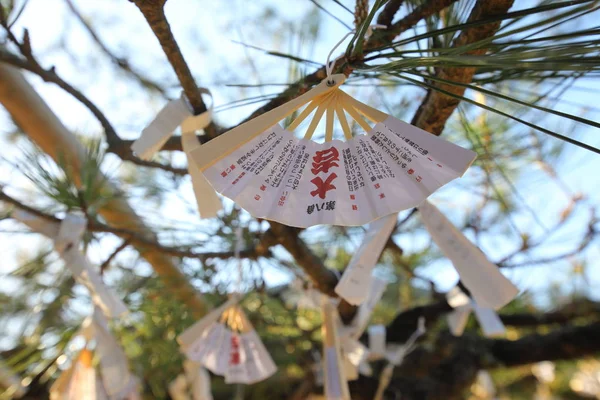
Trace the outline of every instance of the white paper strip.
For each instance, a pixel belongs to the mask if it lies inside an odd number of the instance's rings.
[[[335,292],[351,304],[358,305],[362,303],[368,295],[371,286],[372,276],[372,272],[395,226],[397,218],[397,214],[390,214],[371,223],[358,249],[354,254],[342,277],[335,288]]]
[[[82,253],[79,248],[81,237],[85,231],[86,221],[81,215],[67,214],[60,225],[46,220],[21,210],[17,210],[11,215],[17,220],[23,223],[39,233],[46,234],[54,232],[55,236],[49,237],[55,241],[55,248],[67,266],[73,274],[75,279],[89,289],[93,302],[102,309],[105,315],[111,318],[121,317],[128,312],[125,305],[112,289],[106,286],[98,273],[92,266],[87,258]]]
[[[457,286],[450,291],[446,295],[448,303],[455,309],[447,316],[447,320],[450,330],[454,336],[458,336],[462,335],[467,324],[469,315],[473,310],[485,336],[492,337],[503,336],[506,332],[505,328],[497,313],[493,309],[481,307],[474,301],[470,299]]]
[[[369,349],[370,354],[374,357],[384,357],[386,353],[386,330],[385,326],[381,325],[373,325],[368,327]]]
[[[345,373],[343,360],[341,354],[341,346],[337,331],[339,324],[339,319],[336,308],[331,302],[327,296],[323,296],[322,302],[323,318],[324,373],[325,381],[325,395],[328,400],[350,400],[349,390]]]
[[[128,360],[122,348],[110,331],[106,318],[98,308],[95,308],[92,319],[91,327],[93,331],[93,336],[96,341],[96,347],[95,352],[99,358],[102,378],[103,383],[108,395],[112,397],[124,392],[130,385],[133,378],[129,371]]]
[[[350,325],[351,336],[358,339],[364,332],[368,324],[374,309],[377,304],[381,299],[385,291],[388,282],[385,280],[375,276],[371,282],[371,286],[366,301],[361,304],[358,309],[357,314],[352,322],[351,327]]]
[[[461,280],[469,290],[478,305],[485,308],[499,309],[517,296],[518,290],[499,270],[497,266],[491,263],[481,251],[474,245],[431,203],[426,200],[419,207],[422,221],[432,238],[445,255],[450,259],[458,272]]]
[[[191,156],[191,152],[201,147],[201,143],[196,136],[196,132],[205,128],[212,122],[212,101],[209,109],[200,115],[194,116],[183,92],[180,98],[169,102],[157,115],[153,121],[143,130],[141,137],[132,144],[132,149],[141,159],[149,159],[162,148],[177,127],[181,125],[181,134],[182,146],[188,162],[188,171],[190,175],[199,213],[202,218],[211,218],[216,216],[218,211],[222,209],[222,205],[218,196],[202,172],[196,165]],[[210,91],[204,88],[198,88],[199,92],[211,96]]]
[[[357,340],[348,336],[341,337],[341,346],[344,364],[346,379],[350,381],[358,379],[359,373],[360,365],[366,361],[369,353],[367,348]]]

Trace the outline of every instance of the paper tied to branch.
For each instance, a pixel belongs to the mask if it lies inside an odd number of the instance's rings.
[[[214,373],[225,377],[226,383],[240,383],[251,384],[266,379],[275,373],[277,369],[265,346],[241,309],[235,305],[237,299],[233,298],[210,313],[180,335],[178,339],[182,350],[189,359],[202,365]]]
[[[148,160],[162,148],[177,127],[181,126],[181,138],[183,150],[187,157],[188,169],[201,218],[214,218],[222,207],[220,199],[210,184],[194,162],[190,154],[202,145],[195,134],[206,127],[212,122],[212,100],[210,108],[196,117],[183,92],[179,99],[169,101],[159,112],[153,121],[142,131],[142,135],[132,144],[132,149],[141,159]],[[204,88],[198,88],[199,93],[206,94],[212,98],[210,91]]]
[[[466,326],[470,313],[474,312],[476,318],[480,325],[485,336],[490,337],[504,336],[506,332],[505,328],[497,313],[491,308],[480,307],[476,302],[471,299],[456,286],[446,296],[448,302],[454,309],[447,317],[449,327],[453,335],[458,336],[462,335]]]
[[[100,370],[103,384],[107,393],[110,398],[124,398],[132,392],[137,392],[137,378],[129,372],[128,360],[122,348],[110,330],[107,319],[99,308],[95,307],[92,316],[85,320],[80,333],[89,341],[93,340],[96,342],[94,351],[99,361]]]
[[[111,318],[121,317],[128,312],[127,307],[112,289],[106,286],[98,272],[94,269],[90,262],[80,249],[81,239],[86,230],[87,222],[83,215],[74,213],[66,215],[60,225],[22,210],[15,210],[13,217],[26,225],[31,229],[45,235],[52,234],[49,238],[54,240],[54,247],[65,263],[66,267],[72,272],[74,277],[77,282],[87,287],[91,295],[94,304],[101,308],[105,315]]]
[[[515,298],[518,293],[518,289],[500,272],[498,267],[490,262],[482,251],[472,243],[429,201],[425,200],[419,207],[422,221],[432,238],[447,258],[451,260],[463,283],[469,290],[478,305],[484,308],[499,309]]]
[[[341,342],[341,348],[344,365],[345,375],[347,380],[350,381],[358,379],[361,367],[367,360],[369,352],[366,346],[356,339],[349,336],[343,336],[340,338]]]
[[[354,254],[349,264],[335,288],[335,292],[351,304],[358,305],[364,302],[370,292],[372,285],[372,272],[379,259],[382,252],[385,247],[396,224],[397,214],[390,214],[371,223],[358,249]]]
[[[329,400],[350,400],[349,390],[347,381],[345,365],[342,355],[341,342],[338,332],[338,328],[340,322],[336,307],[332,302],[328,296],[322,295],[322,307],[323,323],[322,327],[324,364],[324,385],[325,397]]]

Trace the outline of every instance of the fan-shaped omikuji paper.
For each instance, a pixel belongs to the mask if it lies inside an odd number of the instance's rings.
[[[322,307],[323,323],[322,328],[324,363],[324,386],[325,396],[327,400],[350,400],[349,388],[345,374],[345,367],[342,355],[341,344],[337,329],[340,324],[336,307],[327,296],[323,295],[322,302]]]
[[[472,243],[430,202],[424,201],[419,207],[422,221],[432,238],[447,258],[451,260],[463,283],[469,290],[476,303],[481,307],[486,308],[499,309],[515,298],[519,290],[500,272],[498,267],[490,262],[482,251]]]
[[[373,279],[372,272],[395,226],[398,215],[394,213],[379,219],[371,223],[366,233],[360,246],[353,256],[349,264],[335,288],[335,292],[341,297],[351,304],[358,305],[362,303],[367,297],[371,288],[371,283]]]
[[[457,287],[449,291],[446,296],[448,303],[455,309],[447,317],[449,328],[453,335],[458,336],[462,335],[467,324],[469,316],[472,310],[480,325],[485,336],[492,337],[504,336],[506,332],[505,327],[496,312],[492,309],[478,306],[476,302],[471,299]]]
[[[366,224],[383,216],[416,206],[438,188],[463,174],[476,157],[475,153],[453,144],[359,102],[338,88],[345,80],[345,75],[332,75],[333,84],[329,86],[326,79],[307,93],[227,132],[191,152],[194,161],[217,191],[230,198],[254,216],[280,222],[290,226],[305,227],[321,224],[353,226]],[[325,143],[316,143],[310,139],[324,113],[326,117]],[[296,138],[292,132],[315,110],[314,116],[303,139]],[[347,119],[346,112],[368,133],[353,137]],[[278,123],[309,102],[287,129],[283,129]],[[333,140],[334,120],[337,116],[347,141]],[[376,124],[372,128],[362,117]]]
[[[162,148],[177,127],[181,125],[181,138],[182,146],[188,162],[188,169],[201,218],[208,218],[215,217],[222,206],[220,199],[202,173],[193,163],[190,153],[202,145],[196,136],[196,132],[205,129],[212,121],[212,107],[202,114],[195,116],[183,92],[180,98],[169,102],[165,106],[157,115],[153,121],[143,130],[141,136],[132,144],[132,149],[141,159],[148,160]],[[211,96],[210,91],[204,88],[198,88],[199,92]]]
[[[214,373],[225,377],[226,383],[240,383],[251,384],[268,378],[276,372],[276,366],[256,332],[241,309],[235,305],[237,298],[233,297],[229,301],[214,310],[181,334],[178,338],[182,352],[191,360],[199,363]]]
[[[26,225],[31,229],[44,235],[53,240],[55,248],[78,282],[89,289],[93,302],[102,309],[105,315],[114,318],[124,315],[129,311],[115,292],[103,283],[102,278],[79,248],[81,239],[86,229],[87,222],[83,216],[75,214],[67,214],[61,223],[52,222],[25,211],[17,209],[12,214],[13,218]]]

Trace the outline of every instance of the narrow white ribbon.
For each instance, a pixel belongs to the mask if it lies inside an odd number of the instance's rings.
[[[137,391],[137,378],[129,372],[128,360],[122,348],[110,330],[107,319],[99,308],[95,307],[92,317],[85,320],[82,326],[81,333],[88,341],[95,340],[96,344],[95,353],[99,358],[101,375],[104,386],[107,393],[111,398],[123,398]]]
[[[372,276],[372,272],[395,226],[398,215],[394,213],[379,219],[371,223],[358,249],[354,254],[349,264],[335,288],[335,292],[351,304],[358,305],[364,302],[368,295],[371,287]]]
[[[474,312],[475,316],[479,323],[485,336],[490,337],[496,337],[505,335],[506,330],[498,315],[493,309],[489,308],[480,307],[476,302],[471,299],[457,287],[449,291],[446,296],[448,303],[455,309],[447,317],[449,327],[453,335],[458,336],[462,335],[466,326],[470,313]]]
[[[190,153],[202,145],[196,136],[196,132],[207,127],[212,122],[212,101],[209,109],[196,117],[183,92],[181,98],[169,101],[150,124],[142,131],[142,135],[132,144],[132,149],[141,159],[149,159],[162,148],[177,127],[181,125],[181,133],[182,147],[187,158],[188,169],[201,218],[214,218],[222,207],[220,199],[202,172],[196,165]],[[209,90],[204,88],[197,88],[200,93],[212,96]]]
[[[48,237],[54,240],[55,248],[76,280],[88,288],[94,304],[100,307],[106,316],[113,318],[117,318],[129,312],[125,305],[112,289],[106,286],[98,273],[92,266],[87,258],[79,249],[81,239],[86,229],[86,220],[81,214],[67,214],[60,225],[49,221],[22,210],[16,209],[11,216],[26,225],[31,229],[45,235],[54,234]]]
[[[426,200],[419,205],[419,209],[422,221],[432,238],[447,258],[449,258],[458,272],[461,280],[471,293],[477,304],[485,308],[499,309],[515,298],[519,291],[500,271],[498,267],[490,262],[482,251],[472,243],[431,203]]]
[[[375,307],[382,297],[385,291],[388,282],[385,280],[378,277],[373,277],[366,300],[359,306],[355,317],[349,327],[349,335],[354,338],[358,339],[364,332],[368,324]]]
[[[371,325],[368,329],[368,333],[369,351],[371,356],[377,358],[381,358],[385,357],[386,353],[386,327],[383,325]]]
[[[327,296],[323,295],[322,300],[323,328],[324,378],[324,385],[325,397],[329,400],[350,400],[349,388],[345,374],[346,370],[342,356],[341,343],[338,333],[338,327],[340,323],[336,307],[333,303]]]

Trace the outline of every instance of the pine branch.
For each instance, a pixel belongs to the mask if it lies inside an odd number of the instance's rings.
[[[87,230],[91,232],[100,233],[109,233],[119,237],[124,240],[123,244],[119,246],[103,264],[103,266],[111,261],[117,253],[130,244],[152,249],[166,255],[182,258],[197,259],[205,262],[212,259],[229,259],[235,257],[234,251],[214,252],[196,252],[184,248],[190,246],[167,246],[160,243],[156,238],[146,236],[137,231],[125,228],[120,228],[108,225],[87,216],[88,220]],[[240,251],[240,257],[253,260],[271,255],[270,251],[270,247],[277,243],[274,237],[268,230],[255,246]],[[58,231],[58,226],[62,220],[31,207],[10,196],[0,189],[0,201],[3,201],[51,223],[57,224],[56,231]]]
[[[418,127],[436,135],[440,135],[448,119],[461,101],[457,98],[451,97],[434,90],[430,90],[414,116],[411,123]],[[468,21],[472,22],[504,14],[510,9],[514,0],[492,0],[486,1],[478,0],[472,10]],[[455,48],[470,44],[494,36],[500,25],[500,21],[493,23],[472,27],[463,31],[451,45]],[[436,77],[449,81],[467,84],[471,82],[476,71],[475,67],[467,68],[441,68],[436,72]],[[462,97],[465,91],[465,87],[443,84],[437,84],[440,88],[453,94]],[[487,49],[477,49],[465,53],[469,55],[482,55],[486,53]]]
[[[57,162],[64,162],[77,172],[82,164],[85,156],[85,152],[82,146],[71,132],[66,128],[49,107],[18,70],[8,65],[0,63],[0,101],[11,115],[14,120],[37,145]],[[166,286],[176,298],[188,305],[193,313],[198,316],[204,314],[205,306],[203,300],[174,263],[171,257],[150,247],[142,245],[136,245],[137,249],[164,281]],[[135,231],[141,236],[149,238],[155,238],[155,234],[149,229],[122,196],[115,196],[102,207],[99,211],[103,218],[113,227]],[[106,188],[112,192],[118,193],[118,189],[113,185],[108,183]]]

